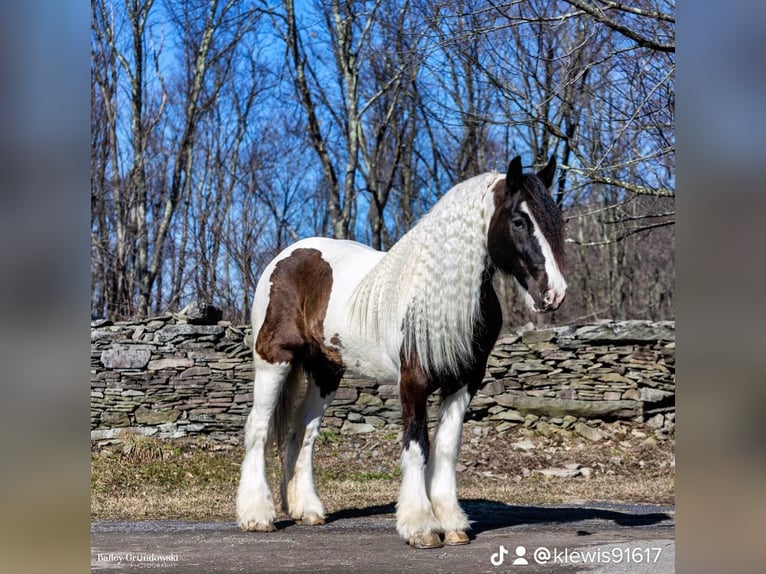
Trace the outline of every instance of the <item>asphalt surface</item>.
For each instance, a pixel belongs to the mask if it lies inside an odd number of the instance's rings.
[[[290,521],[277,522],[278,531],[273,533],[243,533],[231,522],[206,523],[170,521],[94,522],[91,528],[91,567],[93,572],[138,572],[206,573],[233,572],[275,573],[361,573],[416,572],[421,573],[588,572],[595,573],[668,574],[674,572],[675,548],[675,527],[672,507],[624,505],[599,505],[555,507],[527,507],[477,500],[462,502],[473,524],[470,545],[418,551],[406,545],[396,532],[393,505],[346,511],[330,515],[324,526],[299,526]],[[519,557],[527,564],[513,564]]]

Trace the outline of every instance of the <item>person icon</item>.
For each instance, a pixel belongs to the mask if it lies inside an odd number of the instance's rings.
[[[513,560],[513,565],[528,565],[528,561],[523,557],[526,553],[526,548],[520,545],[516,547],[515,552],[517,558]]]

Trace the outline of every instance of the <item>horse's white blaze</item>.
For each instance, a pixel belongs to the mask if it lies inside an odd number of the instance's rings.
[[[469,528],[469,522],[458,501],[455,469],[461,442],[464,415],[471,398],[466,385],[445,399],[441,408],[441,414],[434,438],[434,444],[428,464],[428,491],[434,513],[444,531],[464,531]]]
[[[533,233],[541,248],[545,261],[545,268],[548,279],[548,284],[545,291],[542,295],[543,300],[554,307],[561,303],[566,293],[567,284],[559,267],[552,250],[550,244],[542,232],[537,222],[528,207],[527,202],[522,202],[519,208],[529,216],[533,224]],[[527,294],[525,298],[528,297],[527,304],[531,302],[531,297]],[[530,305],[534,308],[534,302]]]
[[[441,530],[440,524],[434,515],[425,485],[425,462],[422,450],[417,443],[412,442],[402,452],[401,466],[402,470],[402,479],[397,506],[397,530],[401,536],[407,539],[420,534]]]

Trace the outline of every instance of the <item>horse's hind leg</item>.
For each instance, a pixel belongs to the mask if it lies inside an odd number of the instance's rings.
[[[324,524],[325,520],[324,508],[315,488],[312,463],[314,442],[318,434],[322,415],[334,398],[335,392],[325,389],[326,394],[322,397],[322,391],[310,374],[304,399],[300,409],[296,416],[287,449],[282,486],[282,495],[284,510],[294,519],[301,524],[308,525]]]
[[[241,475],[236,503],[236,508],[239,527],[246,531],[275,531],[274,520],[276,516],[271,492],[268,485],[266,475],[265,454],[269,431],[282,387],[293,367],[288,363],[271,364],[256,357],[256,368],[253,397],[253,407],[248,417],[245,429],[245,455],[241,468]]]
[[[469,522],[465,513],[460,507],[457,495],[456,464],[461,443],[462,430],[464,415],[471,398],[471,394],[465,385],[456,392],[445,398],[441,408],[441,416],[435,433],[434,444],[428,464],[428,490],[434,514],[445,532],[445,543],[449,545],[467,544],[469,539],[465,532],[469,527]]]

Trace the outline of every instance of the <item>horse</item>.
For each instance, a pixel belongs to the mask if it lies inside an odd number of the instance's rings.
[[[252,312],[254,375],[253,405],[245,426],[245,451],[236,501],[237,522],[242,531],[275,531],[276,510],[266,476],[265,450],[275,436],[285,453],[281,489],[283,510],[300,525],[325,524],[325,511],[314,484],[312,461],[313,447],[324,411],[331,403],[345,372],[353,372],[390,384],[398,384],[402,415],[401,485],[396,508],[396,531],[415,549],[468,544],[469,519],[458,503],[456,468],[466,408],[482,382],[487,361],[502,326],[501,308],[491,280],[497,271],[514,277],[530,310],[537,312],[555,311],[565,298],[563,219],[550,193],[556,167],[555,155],[538,173],[523,173],[520,155],[511,160],[505,175],[494,171],[473,177],[454,186],[386,253],[353,241],[311,237],[292,244],[268,264],[256,288]],[[436,390],[443,394],[432,446],[427,426],[426,401]]]

